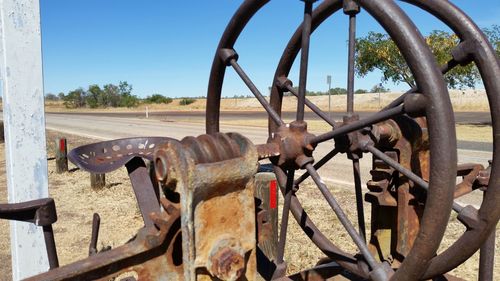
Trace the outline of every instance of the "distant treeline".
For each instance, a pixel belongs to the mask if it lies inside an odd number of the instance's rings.
[[[371,90],[359,89],[355,90],[355,94],[374,93],[385,93],[390,91],[391,90],[382,86],[384,85],[378,84],[374,86],[373,86]],[[330,94],[333,95],[346,95],[347,93],[347,89],[338,87],[330,89]],[[313,96],[328,95],[328,91],[323,91],[325,92],[319,91],[306,91],[306,96]],[[284,94],[288,96],[293,95],[290,93],[286,93]],[[296,91],[297,93],[298,91],[298,87],[294,87]]]
[[[125,81],[121,81],[118,85],[112,84],[107,84],[101,87],[96,84],[91,85],[86,89],[81,87],[66,93],[62,92],[57,95],[48,92],[45,96],[46,101],[62,101],[66,108],[95,108],[118,107],[135,107],[141,104],[168,104],[173,102],[172,98],[164,96],[160,94],[153,94],[142,99],[132,94],[132,86]],[[390,90],[378,84],[369,91],[362,89],[355,90],[355,94],[388,92]],[[203,99],[207,97],[197,97],[193,98],[180,98],[179,105],[188,105],[193,103],[198,99]],[[338,87],[330,90],[330,95],[343,95],[347,94],[347,89]],[[310,96],[327,95],[329,92],[313,91],[307,91],[305,95]],[[252,98],[252,95],[235,95],[232,97],[222,97],[225,98]],[[292,93],[285,93],[286,96],[290,96]]]
[[[361,89],[357,89],[354,94],[375,93],[383,93],[390,92],[390,89],[386,88],[381,84],[376,84],[369,90]],[[347,95],[347,89],[345,88],[336,87],[329,90],[331,95]],[[306,96],[315,96],[328,95],[328,91],[306,91]],[[221,97],[224,99],[237,99],[254,98],[254,95],[236,95],[232,96]],[[291,92],[287,92],[283,94],[286,96],[292,96]],[[298,87],[294,87],[295,91],[298,92]],[[270,86],[268,89],[270,93]],[[204,96],[199,98],[205,98]]]
[[[57,95],[48,92],[45,96],[46,101],[62,101],[66,108],[95,108],[118,107],[135,107],[142,103],[149,104],[170,104],[174,99],[158,94],[153,94],[142,99],[132,94],[133,87],[125,81],[120,81],[118,85],[112,84],[107,84],[101,87],[95,84],[91,85],[86,89],[81,87],[66,93],[62,92]],[[195,100],[191,98],[182,98],[180,102],[181,105],[186,105],[195,102]]]

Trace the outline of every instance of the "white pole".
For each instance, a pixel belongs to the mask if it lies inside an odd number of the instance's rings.
[[[148,106],[146,106],[146,117],[148,120],[149,117]]]
[[[1,38],[0,55],[0,72],[2,81],[3,113],[5,137],[6,171],[9,202],[14,203],[40,198],[48,197],[48,183],[46,151],[43,82],[41,48],[40,16],[38,0],[0,0],[0,34]],[[11,247],[13,280],[19,280],[47,270],[49,266],[43,237],[42,228],[30,223],[16,222],[11,222]]]

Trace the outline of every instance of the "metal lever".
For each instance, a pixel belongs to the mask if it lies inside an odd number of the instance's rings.
[[[91,256],[97,254],[97,244],[99,231],[100,225],[100,217],[98,213],[94,213],[93,215],[92,230],[91,239],[89,247],[89,256]]]
[[[50,269],[56,268],[59,266],[57,253],[54,238],[52,226],[57,220],[56,210],[54,200],[51,198],[44,198],[20,203],[4,204],[0,204],[0,219],[22,221],[32,223],[43,228],[43,232]]]

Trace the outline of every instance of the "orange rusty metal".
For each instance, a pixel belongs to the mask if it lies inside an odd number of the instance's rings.
[[[382,161],[374,157],[373,162],[372,179],[367,184],[370,190],[366,195],[365,200],[372,203],[372,236],[370,240],[370,248],[373,253],[377,253],[380,260],[384,260],[390,262],[396,268],[408,254],[417,236],[420,226],[420,218],[423,212],[424,205],[418,202],[425,202],[423,192],[404,176],[396,172]],[[425,180],[429,180],[429,142],[425,118],[419,117],[414,119],[406,116],[400,116],[375,125],[372,130],[379,139],[377,145],[379,149],[383,151],[406,168],[413,171]]]
[[[252,280],[257,276],[256,265],[256,226],[254,194],[254,177],[258,167],[258,155],[256,147],[247,139],[237,133],[219,134],[205,135],[195,138],[186,138],[179,142],[174,140],[166,142],[155,153],[155,162],[158,166],[157,175],[165,187],[182,194],[180,202],[181,208],[182,247],[184,266],[184,280],[210,280],[217,278],[224,280],[236,280],[240,278]]]

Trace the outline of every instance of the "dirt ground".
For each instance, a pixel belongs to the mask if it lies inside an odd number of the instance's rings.
[[[121,245],[130,239],[142,225],[142,221],[128,177],[124,168],[106,175],[106,187],[99,190],[94,190],[90,188],[89,174],[78,169],[70,163],[70,172],[65,174],[55,174],[55,161],[49,159],[54,155],[52,142],[48,146],[49,190],[50,196],[55,199],[58,216],[58,221],[54,224],[55,238],[61,266],[88,256],[88,245],[90,240],[92,216],[95,211],[101,215],[101,228],[99,238],[99,248],[107,246],[115,247]],[[356,249],[350,238],[337,219],[318,190],[312,183],[306,181],[297,194],[303,205],[322,232],[341,248],[348,252],[355,253]],[[323,255],[303,233],[291,216],[285,256],[288,263],[288,272],[292,273],[313,266]],[[9,229],[8,222],[0,221],[0,280],[11,280]],[[340,187],[328,186],[332,192],[353,222],[356,222],[355,197],[353,191]],[[472,258],[451,273],[466,280],[477,280],[478,262],[478,254],[475,254]],[[463,226],[456,220],[456,216],[452,215],[440,251],[444,250],[459,237],[464,230]],[[7,202],[5,176],[5,162],[3,156],[0,163],[0,202]],[[83,144],[94,142],[93,140],[76,136],[66,135],[68,142],[68,150]],[[500,278],[500,240],[497,234],[496,245],[495,277]],[[370,226],[369,204],[364,204],[368,231]],[[53,141],[60,133],[47,131],[47,139]],[[0,155],[4,155],[4,146],[0,143]]]

